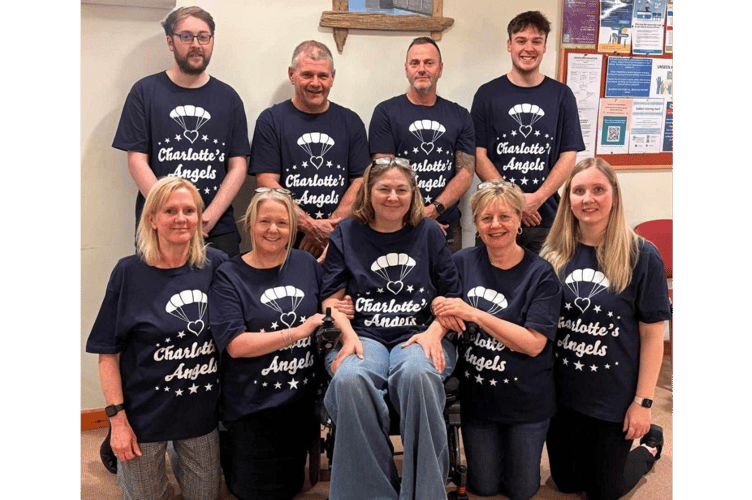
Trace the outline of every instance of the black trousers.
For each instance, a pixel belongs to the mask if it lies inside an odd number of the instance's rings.
[[[624,438],[623,423],[608,422],[584,415],[568,408],[560,406],[550,425],[546,442],[552,478],[559,490],[565,493],[576,493],[585,492],[589,500],[615,500],[628,493],[653,466],[656,459],[645,447],[638,447],[630,452],[633,441]]]

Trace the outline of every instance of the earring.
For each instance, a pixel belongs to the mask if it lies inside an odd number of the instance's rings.
[[[520,235],[521,235],[523,231],[522,232],[522,228],[521,226],[519,227],[518,228],[517,234]]]

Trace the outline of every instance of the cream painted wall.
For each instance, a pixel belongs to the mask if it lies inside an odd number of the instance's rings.
[[[85,342],[98,311],[111,270],[119,258],[133,253],[135,187],[126,169],[126,154],[110,147],[124,101],[132,84],[139,78],[168,68],[173,63],[159,22],[167,15],[167,10],[81,4],[81,394],[81,409],[102,408],[104,403],[99,384],[96,355],[84,353]],[[286,73],[294,46],[305,39],[316,39],[336,50],[330,30],[318,27],[321,11],[332,9],[330,0],[291,0],[274,2],[258,0],[205,0],[198,3],[214,16],[217,26],[214,54],[208,71],[235,88],[243,98],[251,132],[260,111],[293,95]],[[509,70],[505,28],[508,21],[522,9],[519,4],[494,0],[444,0],[444,14],[456,20],[440,42],[445,72],[439,83],[439,94],[468,108],[479,85]],[[330,99],[357,112],[367,125],[374,107],[382,100],[407,90],[402,64],[408,43],[421,33],[359,32],[351,29],[343,54],[334,53],[336,76]],[[672,217],[672,173],[668,172],[621,172],[629,223],[633,225],[644,220]],[[523,9],[538,9],[547,14],[554,27],[542,69],[548,76],[556,77],[560,11],[558,0],[525,1]],[[243,190],[235,203],[237,213],[244,212],[249,189]],[[469,228],[464,236],[466,246],[474,240]],[[195,3],[178,1],[178,6]],[[473,226],[467,219],[465,228]]]

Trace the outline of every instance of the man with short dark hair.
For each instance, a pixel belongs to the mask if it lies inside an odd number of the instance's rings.
[[[330,235],[337,223],[350,215],[353,202],[364,172],[370,161],[364,124],[355,112],[327,100],[335,75],[331,52],[324,44],[310,40],[297,45],[287,74],[295,90],[292,98],[263,111],[257,120],[252,143],[250,172],[256,175],[258,187],[284,188],[290,190],[298,206],[298,235],[295,246],[319,257],[328,243]]]
[[[206,70],[213,52],[215,23],[211,15],[199,7],[181,7],[171,12],[162,24],[165,30],[167,47],[174,55],[175,62],[170,69],[141,79],[132,88],[126,100],[113,144],[115,148],[127,151],[129,171],[139,190],[136,205],[136,222],[138,222],[146,195],[158,178],[168,175],[179,176],[188,179],[196,185],[205,204],[202,220],[206,241],[231,256],[238,254],[240,240],[231,203],[247,176],[247,157],[250,153],[246,117],[242,101],[236,91],[228,85],[209,75]]]
[[[375,108],[369,127],[369,148],[374,159],[387,156],[407,158],[410,162],[417,178],[417,183],[425,202],[425,216],[437,221],[445,232],[450,247],[453,253],[462,247],[462,238],[460,220],[461,214],[457,204],[472,182],[475,168],[475,140],[473,123],[466,109],[437,95],[437,83],[443,72],[443,64],[439,47],[430,37],[420,37],[413,40],[408,49],[405,64],[405,73],[410,85],[407,92],[382,102]]]
[[[482,181],[504,179],[519,185],[525,194],[526,203],[522,216],[522,233],[518,239],[519,244],[538,254],[554,219],[560,198],[558,191],[575,163],[577,151],[585,150],[575,98],[569,87],[546,76],[539,70],[545,50],[550,23],[541,12],[529,11],[516,16],[508,25],[507,49],[511,56],[512,67],[508,73],[481,86],[475,95],[471,111],[476,131],[476,172]]]

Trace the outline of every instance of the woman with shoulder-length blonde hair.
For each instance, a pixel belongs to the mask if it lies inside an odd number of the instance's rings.
[[[670,319],[670,306],[662,259],[653,245],[635,234],[626,222],[620,186],[615,170],[600,157],[580,161],[568,176],[555,221],[542,249],[542,256],[550,262],[564,286],[564,296],[556,337],[555,377],[558,410],[552,419],[547,439],[552,476],[559,490],[569,493],[585,491],[589,499],[616,499],[630,491],[660,456],[663,443],[662,427],[652,424],[650,408],[663,356],[664,321]],[[641,439],[641,446],[630,452],[633,439]]]
[[[117,459],[118,482],[124,499],[161,499],[168,495],[169,486],[165,470],[165,453],[169,440],[174,444],[174,468],[185,497],[214,500],[220,491],[219,442],[215,414],[218,395],[218,357],[207,322],[207,296],[214,271],[227,257],[222,251],[204,247],[201,231],[202,202],[197,190],[188,180],[166,176],[155,183],[148,194],[137,232],[137,254],[120,260],[111,274],[103,302],[87,342],[86,351],[99,354],[99,372],[111,426],[110,444]],[[179,356],[175,353],[192,353]]]
[[[540,466],[543,447],[550,420],[555,411],[553,368],[553,342],[556,331],[562,293],[560,284],[549,263],[517,243],[516,237],[521,227],[525,199],[520,187],[508,182],[492,181],[480,184],[470,200],[475,225],[483,245],[464,249],[453,255],[462,287],[462,298],[437,298],[433,304],[434,313],[446,328],[463,332],[466,321],[478,325],[477,331],[465,333],[468,344],[461,350],[457,371],[461,380],[460,393],[463,441],[467,460],[469,490],[478,495],[490,496],[502,493],[513,500],[532,498],[540,488]]]
[[[423,202],[409,161],[399,158],[379,158],[367,168],[353,208],[353,217],[340,222],[332,233],[325,262],[322,289],[323,307],[332,307],[336,325],[341,330],[340,345],[326,355],[325,364],[333,377],[325,397],[325,405],[336,426],[330,493],[331,500],[359,498],[398,499],[429,499],[445,497],[449,462],[447,436],[442,413],[446,400],[442,380],[452,372],[457,353],[430,312],[430,303],[436,295],[459,296],[459,282],[445,238],[437,223],[423,218]],[[388,399],[399,413],[404,455],[401,483],[391,453]],[[337,302],[346,293],[352,296],[355,306],[354,318],[348,319],[338,309]]]
[[[315,432],[319,429],[314,411],[316,356],[312,335],[322,323],[323,316],[319,311],[322,267],[310,253],[292,248],[297,230],[297,215],[290,192],[281,188],[258,188],[246,211],[243,227],[251,242],[251,251],[232,258],[219,267],[211,291],[210,321],[214,338],[221,354],[219,418],[226,430],[220,433],[222,469],[228,489],[238,500],[291,500],[303,486],[307,448]]]

